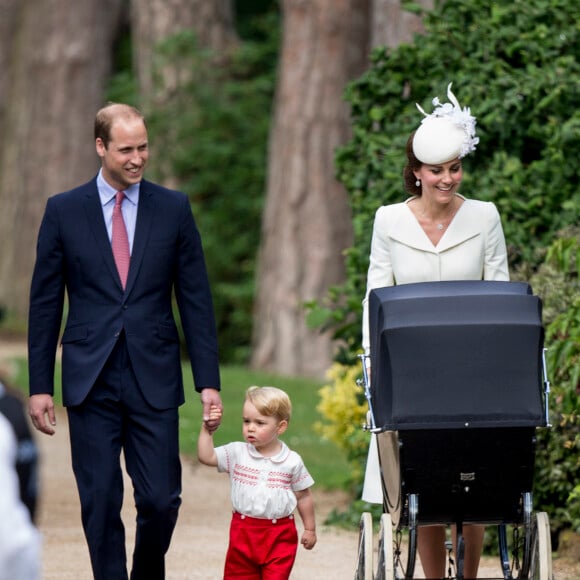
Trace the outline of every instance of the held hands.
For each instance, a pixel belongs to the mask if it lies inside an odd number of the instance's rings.
[[[223,415],[222,409],[215,405],[211,405],[209,413],[207,420],[204,415],[203,427],[211,434],[215,432],[221,423],[222,413]],[[217,425],[214,427],[212,426]]]
[[[223,413],[221,409],[217,405],[212,405],[210,408],[209,415],[206,421],[204,417],[204,425],[207,429],[207,424],[213,424],[217,423],[220,424]]]
[[[218,389],[204,388],[201,393],[201,399],[203,407],[203,427],[211,434],[217,430],[221,423],[223,406]]]
[[[307,530],[305,529],[302,534],[301,543],[305,549],[310,550],[316,545],[317,539],[316,532],[313,530]]]
[[[221,422],[222,412],[221,405],[214,404],[210,404],[206,411],[206,407],[204,406],[203,422],[200,431],[197,443],[198,459],[203,464],[212,467],[218,467],[218,459],[215,451],[213,439],[213,434]]]

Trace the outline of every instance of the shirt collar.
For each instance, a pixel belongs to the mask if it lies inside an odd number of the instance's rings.
[[[101,203],[103,206],[109,203],[115,196],[118,190],[114,188],[106,181],[102,175],[102,169],[100,169],[96,179],[98,191]],[[127,199],[134,205],[137,205],[139,197],[140,183],[136,183],[123,190]]]
[[[276,455],[272,456],[265,457],[251,444],[247,443],[248,452],[252,458],[256,459],[260,459],[269,460],[274,463],[280,463],[284,462],[287,458],[290,451],[286,444],[280,440],[281,445],[281,449]]]

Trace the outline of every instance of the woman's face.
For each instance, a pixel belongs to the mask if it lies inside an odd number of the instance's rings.
[[[423,164],[420,169],[414,172],[415,176],[421,180],[422,188],[422,196],[428,201],[443,203],[449,202],[457,192],[463,176],[462,165],[460,159],[455,159],[439,165],[433,165]]]

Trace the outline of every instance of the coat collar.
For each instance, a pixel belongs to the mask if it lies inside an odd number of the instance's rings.
[[[268,457],[263,456],[254,446],[248,443],[247,445],[247,449],[250,456],[255,459],[269,460],[273,463],[280,463],[284,462],[287,458],[290,451],[288,447],[284,442],[280,441],[282,447],[280,451],[276,455]]]
[[[418,250],[435,254],[439,254],[456,246],[481,233],[481,224],[474,212],[473,204],[461,195],[456,194],[465,201],[458,210],[438,244],[434,246],[420,225],[407,203],[416,198],[410,198],[400,205],[400,212],[391,227],[388,236],[398,242]]]

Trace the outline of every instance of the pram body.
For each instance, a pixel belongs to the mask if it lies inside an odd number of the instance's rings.
[[[548,426],[547,399],[549,388],[545,372],[541,302],[525,282],[454,281],[401,285],[372,290],[369,297],[369,312],[371,377],[365,376],[366,393],[369,402],[370,428],[377,437],[385,513],[381,537],[388,522],[394,535],[406,528],[410,546],[398,576],[413,578],[417,527],[434,524],[454,524],[458,527],[457,578],[462,578],[462,527],[464,523],[495,524],[499,526],[500,548],[504,578],[528,578],[538,570],[537,546],[538,524],[531,511],[536,435],[536,429]],[[521,529],[524,540],[514,563],[510,562],[506,525]],[[394,547],[393,552],[393,570],[401,561],[401,549]],[[389,554],[382,536],[382,561],[390,559]],[[379,564],[378,577],[386,577]],[[547,517],[540,516],[544,527]]]

